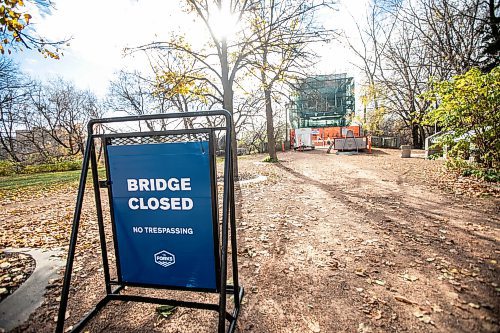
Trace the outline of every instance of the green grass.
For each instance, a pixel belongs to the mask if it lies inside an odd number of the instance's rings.
[[[0,178],[0,191],[6,191],[23,189],[34,188],[46,188],[55,185],[59,185],[71,183],[76,183],[79,181],[81,170],[75,170],[71,171],[32,174],[23,174],[1,177]],[[102,178],[105,174],[104,169],[99,169],[99,173]],[[87,182],[92,182],[90,170],[87,178]]]
[[[67,171],[46,173],[30,174],[24,174],[0,177],[0,201],[6,200],[10,201],[20,201],[27,200],[30,198],[47,196],[53,192],[65,188],[72,187],[77,188],[80,176],[81,170],[74,170],[72,171]],[[87,185],[92,185],[92,176],[90,170],[87,179]],[[105,170],[100,168],[99,173],[101,179],[105,179]]]
[[[8,190],[24,188],[29,187],[44,187],[62,183],[77,182],[79,179],[81,171],[79,170],[75,170],[73,171],[60,172],[44,173],[23,175],[16,175],[10,176],[0,177],[0,190]]]

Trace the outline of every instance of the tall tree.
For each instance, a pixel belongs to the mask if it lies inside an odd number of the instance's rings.
[[[234,115],[234,94],[233,87],[238,73],[247,65],[245,61],[252,52],[252,42],[256,39],[245,28],[244,24],[247,20],[247,15],[258,5],[259,0],[230,0],[226,1],[218,0],[184,0],[187,10],[202,23],[208,32],[210,40],[203,46],[190,45],[185,39],[177,36],[161,42],[155,42],[137,47],[135,50],[144,50],[148,49],[159,50],[173,50],[197,61],[205,67],[206,77],[212,77],[211,81],[216,86],[222,101],[222,107]],[[232,140],[231,144],[235,176],[238,172],[236,148],[237,148],[235,127],[233,126]],[[234,24],[232,35],[229,26],[220,26],[222,22],[226,22],[231,19]]]
[[[489,71],[498,66],[500,66],[500,2],[493,0],[489,0],[487,3],[487,15],[482,21],[482,25],[480,31],[483,35],[482,42],[483,43],[481,52],[483,56],[481,67],[484,71]]]
[[[4,151],[11,159],[18,162],[22,159],[16,148],[16,130],[22,126],[21,110],[24,102],[32,82],[21,73],[18,66],[11,60],[2,56],[0,59],[0,149]]]
[[[445,78],[449,78],[453,75],[463,73],[480,64],[481,40],[483,36],[481,28],[482,22],[487,14],[485,4],[482,0],[463,1],[453,0],[419,0],[415,1],[409,1],[400,7],[399,19],[406,27],[410,26],[414,28],[421,43],[420,47],[424,47],[428,53],[427,63],[435,67],[439,76]]]
[[[191,111],[210,109],[214,104],[221,104],[220,94],[214,93],[217,88],[205,77],[203,69],[195,59],[187,59],[177,52],[170,51],[165,53],[159,52],[157,57],[149,56],[152,67],[155,77],[155,87],[154,94],[162,96],[163,99],[168,102],[169,107],[178,112],[183,113]],[[194,123],[197,119],[186,117],[182,119],[185,128],[194,128]]]
[[[25,129],[21,132],[23,141],[34,149],[33,153],[37,153],[44,158],[72,155],[83,155],[84,149],[86,124],[92,118],[98,118],[102,116],[102,110],[95,95],[89,91],[76,88],[71,82],[58,78],[46,84],[38,83],[29,91],[29,99],[23,113],[23,124]]]
[[[155,78],[136,71],[129,72],[122,70],[116,74],[115,79],[111,80],[109,86],[105,103],[108,109],[115,111],[121,111],[131,115],[144,115],[154,113],[167,113],[169,108],[166,100],[163,95],[155,94],[156,86]],[[154,121],[144,121],[146,127],[152,131],[156,129]],[[159,126],[162,130],[166,129],[167,121],[162,121]]]
[[[428,79],[433,75],[432,71],[434,67],[426,65],[427,54],[422,46],[421,41],[418,37],[418,33],[415,28],[402,22],[397,38],[393,38],[384,53],[385,58],[383,63],[384,69],[380,76],[381,84],[386,88],[385,99],[385,105],[391,113],[400,117],[406,126],[411,132],[412,145],[416,148],[422,148],[424,144],[424,140],[426,135],[425,130],[421,122],[429,104],[418,97],[426,91]]]
[[[418,97],[429,88],[428,83],[431,78],[446,80],[457,74],[464,73],[474,66],[485,67],[493,58],[486,59],[481,47],[485,36],[484,28],[488,18],[488,1],[476,0],[467,1],[451,0],[408,0],[404,1],[378,0],[373,3],[367,26],[363,31],[362,46],[357,53],[362,60],[368,86],[373,85],[380,98],[374,98],[375,103],[383,103],[390,116],[395,115],[400,118],[411,133],[411,141],[415,147],[421,147],[431,128],[421,123],[428,108],[428,102]]]
[[[265,102],[268,148],[269,157],[273,161],[277,161],[274,123],[273,118],[273,92],[276,82],[291,80],[296,74],[311,66],[316,55],[309,47],[312,43],[325,41],[332,38],[331,31],[324,28],[318,23],[317,14],[320,9],[331,8],[333,1],[327,2],[323,1],[269,0],[262,0],[257,4],[253,12],[252,27],[252,33],[256,38],[252,60],[252,64],[258,70],[258,75],[264,95]]]
[[[358,43],[355,42],[357,38],[353,38],[352,33],[347,31],[341,31],[339,34],[340,40],[350,48],[356,56],[357,60],[352,63],[361,70],[364,75],[363,91],[362,96],[363,114],[362,121],[366,129],[370,128],[373,130],[372,126],[367,124],[367,119],[374,115],[378,115],[382,112],[379,108],[385,109],[380,104],[383,98],[383,87],[378,85],[377,79],[383,72],[382,62],[384,58],[384,54],[389,44],[397,22],[397,12],[398,4],[385,0],[375,0],[368,6],[365,24],[357,22],[352,16],[352,20],[356,27]],[[367,115],[369,105],[373,105],[372,115]]]

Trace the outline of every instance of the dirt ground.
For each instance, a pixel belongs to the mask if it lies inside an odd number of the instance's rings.
[[[447,189],[441,178],[442,161],[428,161],[420,158],[402,159],[396,150],[377,150],[371,155],[328,155],[323,151],[281,153],[277,164],[262,163],[263,156],[243,157],[239,164],[242,172],[268,176],[265,182],[240,185],[238,204],[238,251],[240,280],[246,292],[236,332],[500,332],[500,279],[498,263],[500,259],[500,198],[494,196],[476,197],[472,184],[466,191]],[[74,207],[75,189],[66,187],[45,196],[1,204],[1,247],[44,247],[66,246],[69,238],[70,220]],[[216,315],[212,312],[180,308],[166,320],[157,314],[155,305],[131,303],[111,303],[83,330],[90,332],[215,332]],[[87,195],[68,314],[68,326],[73,324],[103,296],[102,273],[92,195]],[[51,281],[45,302],[18,331],[49,332],[54,331],[61,280]],[[194,296],[184,292],[152,291],[128,288],[127,293],[145,293],[184,299],[216,301],[215,295]]]

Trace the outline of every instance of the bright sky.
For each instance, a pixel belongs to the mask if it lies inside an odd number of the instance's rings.
[[[36,25],[36,29],[39,34],[53,40],[59,40],[69,37],[73,38],[69,47],[64,50],[64,55],[61,60],[44,59],[38,52],[29,50],[14,55],[24,71],[37,78],[42,79],[58,76],[74,81],[78,87],[94,91],[98,96],[103,97],[106,93],[109,81],[114,77],[114,73],[123,68],[136,69],[146,65],[139,57],[123,56],[123,48],[136,46],[166,37],[171,32],[181,31],[195,38],[200,35],[191,18],[179,10],[178,1],[150,0],[88,0],[84,1],[66,0],[56,0],[55,8],[50,15],[41,16],[35,15],[33,21]],[[318,74],[325,74],[346,72],[352,75],[359,76],[350,62],[354,58],[349,51],[335,42],[317,47],[318,54],[322,55],[322,60],[318,67]],[[362,22],[366,4],[370,0],[340,0],[338,13],[323,14],[325,26],[352,31],[353,38],[358,33],[354,30],[353,17]]]

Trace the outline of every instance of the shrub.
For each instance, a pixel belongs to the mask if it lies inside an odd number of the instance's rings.
[[[432,154],[427,157],[427,159],[432,160],[439,160],[437,159],[441,158],[441,154],[439,153],[435,153],[437,154]]]
[[[470,163],[462,159],[456,158],[452,158],[447,160],[445,164],[448,169],[456,171],[463,176],[468,177],[474,177],[489,182],[500,182],[500,171],[494,169],[488,168],[482,168],[475,164]]]
[[[438,125],[442,130],[447,132],[442,138],[444,144],[450,147],[450,155],[456,157],[467,158],[471,149],[475,152],[479,163],[486,169],[500,169],[500,120],[500,65],[488,73],[483,73],[475,67],[462,75],[454,76],[450,81],[431,82],[431,89],[422,95],[430,105],[424,123],[428,125]]]
[[[19,164],[11,161],[5,160],[0,160],[0,176],[9,176],[14,174],[18,171],[19,167]]]
[[[66,171],[77,170],[81,168],[81,161],[77,160],[65,160],[63,161],[59,161],[51,163],[37,164],[25,166],[21,173],[28,174],[42,173],[51,172],[59,172]]]
[[[453,170],[460,172],[462,172],[462,171],[470,168],[470,164],[466,161],[462,159],[458,158],[451,158],[447,160],[446,159],[445,165],[448,169]]]
[[[273,159],[269,156],[265,157],[267,158],[264,158],[263,162],[270,163],[277,163],[278,161],[277,159]]]
[[[500,180],[500,172],[497,171],[493,169],[469,169],[465,171],[468,175],[476,177],[476,178],[484,180],[490,182],[499,182]]]

